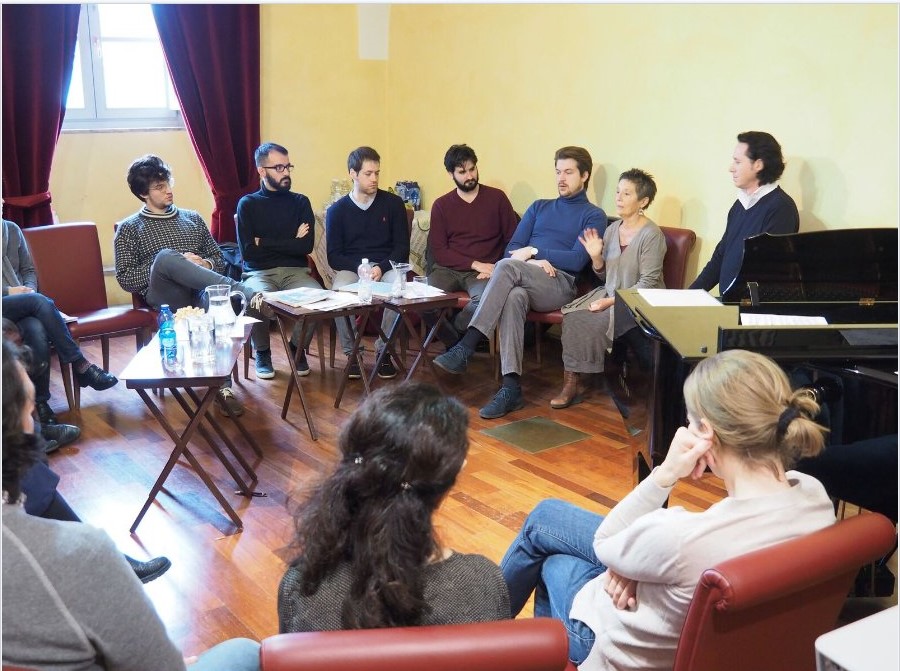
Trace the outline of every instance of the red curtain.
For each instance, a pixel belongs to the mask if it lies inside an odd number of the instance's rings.
[[[260,139],[260,90],[259,5],[153,5],[154,15],[171,76],[194,148],[201,162],[215,200],[210,226],[214,238],[220,242],[237,240],[233,217],[240,197],[260,188],[253,156]]]
[[[28,5],[2,4],[2,169],[3,217],[26,227],[52,223],[49,187],[49,178],[55,149],[65,112],[65,105],[72,73],[77,35],[80,5]]]

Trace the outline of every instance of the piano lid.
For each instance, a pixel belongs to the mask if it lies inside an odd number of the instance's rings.
[[[811,302],[866,302],[897,301],[898,271],[898,230],[894,228],[870,228],[829,230],[778,235],[762,234],[745,240],[742,266],[735,280],[722,294],[722,303]]]

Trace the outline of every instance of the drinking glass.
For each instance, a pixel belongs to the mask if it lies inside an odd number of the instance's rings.
[[[213,316],[206,314],[193,316],[188,319],[192,362],[198,366],[205,366],[214,363],[215,357],[215,343],[214,334],[215,324]]]

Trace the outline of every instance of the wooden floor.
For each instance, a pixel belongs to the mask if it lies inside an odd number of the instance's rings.
[[[362,382],[351,383],[339,410],[332,408],[340,371],[328,368],[322,377],[316,357],[310,357],[312,373],[303,383],[321,436],[312,442],[295,395],[286,421],[279,418],[287,381],[285,356],[273,332],[275,380],[256,380],[251,363],[250,377],[234,387],[246,410],[243,420],[264,450],[264,458],[253,460],[265,497],[248,499],[233,495],[234,485],[201,441],[193,450],[211,472],[244,521],[244,532],[238,533],[185,461],[179,464],[133,536],[127,531],[173,447],[136,393],[121,383],[109,391],[83,390],[80,416],[65,412],[65,398],[56,369],[53,376],[51,404],[61,417],[82,427],[81,439],[51,456],[51,467],[61,475],[60,489],[83,520],[106,530],[122,551],[140,559],[163,554],[174,562],[168,574],[145,587],[174,641],[192,655],[224,639],[239,636],[260,639],[277,632],[276,589],[291,553],[291,496],[330,469],[336,457],[336,437],[343,422],[361,400]],[[466,468],[437,516],[442,542],[462,552],[479,552],[498,562],[532,506],[544,498],[558,497],[603,514],[632,488],[629,440],[616,407],[603,392],[593,392],[583,403],[564,410],[550,410],[548,402],[560,388],[562,375],[558,340],[544,340],[544,366],[538,366],[532,350],[526,350],[524,386],[527,407],[500,420],[480,420],[477,411],[496,390],[487,355],[477,355],[465,377],[441,376],[443,388],[470,406],[470,450]],[[546,417],[589,434],[590,438],[533,455],[480,433],[482,429],[529,417]],[[694,510],[704,509],[725,495],[720,480],[709,474],[697,483],[679,483],[670,502]],[[134,353],[133,338],[113,340],[110,370],[119,374]],[[167,416],[180,419],[180,412],[169,394],[164,400]],[[84,348],[89,359],[100,363],[99,344],[87,343]],[[427,369],[419,371],[419,380],[434,381]]]

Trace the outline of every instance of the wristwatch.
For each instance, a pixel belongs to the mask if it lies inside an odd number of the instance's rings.
[[[536,257],[539,251],[537,247],[532,246],[530,249],[532,258]]]

